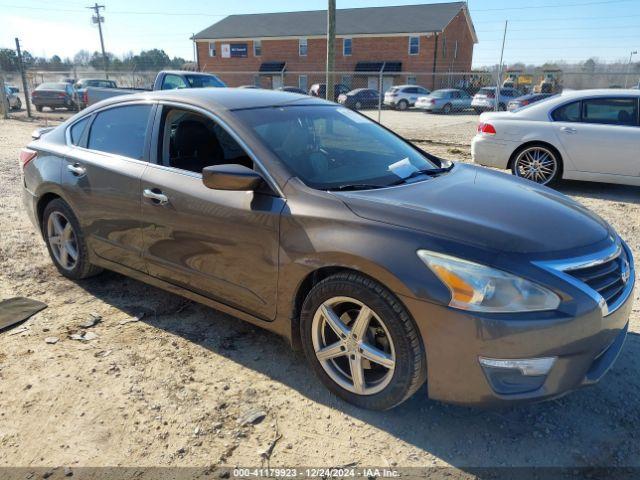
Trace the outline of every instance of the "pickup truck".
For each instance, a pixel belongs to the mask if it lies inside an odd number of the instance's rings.
[[[82,104],[86,107],[111,97],[153,90],[166,90],[188,88],[226,87],[226,84],[215,75],[206,73],[187,71],[162,71],[157,74],[152,88],[110,88],[94,87],[88,86],[84,91],[82,98]]]

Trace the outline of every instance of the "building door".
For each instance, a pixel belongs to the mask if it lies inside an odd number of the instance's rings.
[[[272,87],[273,89],[277,89],[283,86],[283,83],[281,75],[275,76],[276,75],[272,76]]]
[[[371,89],[378,90],[379,86],[379,77],[377,76],[369,76],[368,79],[368,88]]]

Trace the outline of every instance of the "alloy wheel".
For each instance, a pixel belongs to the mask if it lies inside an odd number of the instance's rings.
[[[344,389],[359,395],[372,395],[382,391],[391,382],[396,364],[396,355],[394,345],[388,328],[377,314],[362,302],[351,297],[334,297],[324,301],[315,312],[312,323],[312,340],[317,360],[330,378]]]
[[[47,223],[47,240],[50,246],[52,252],[59,265],[66,270],[73,270],[77,263],[78,259],[78,245],[76,235],[70,222],[60,211],[54,211],[49,215]]]
[[[534,146],[526,149],[519,153],[514,163],[514,172],[517,176],[528,179],[540,184],[545,185],[551,182],[556,176],[558,169],[558,163],[556,157],[549,149],[538,146]]]

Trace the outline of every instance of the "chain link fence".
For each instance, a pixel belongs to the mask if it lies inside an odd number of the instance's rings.
[[[417,109],[435,113],[478,112],[494,109],[507,109],[510,102],[519,96],[535,92],[550,95],[569,89],[614,88],[640,88],[640,74],[615,71],[607,72],[568,72],[560,70],[513,71],[507,70],[500,74],[495,71],[443,72],[428,72],[388,71],[384,68],[380,71],[333,71],[334,93],[328,98],[358,110],[378,110],[379,120],[384,110],[402,110]],[[282,70],[269,72],[245,71],[213,72],[230,87],[280,89],[326,97],[326,73],[322,71],[294,71]],[[105,72],[78,66],[65,71],[54,71],[26,70],[28,94],[42,83],[63,81],[74,83],[82,79],[106,79]],[[152,69],[141,71],[108,71],[108,78],[123,88],[151,88],[158,71]],[[21,76],[17,73],[5,75],[5,83],[17,90],[22,90]],[[21,92],[23,100],[26,92]]]

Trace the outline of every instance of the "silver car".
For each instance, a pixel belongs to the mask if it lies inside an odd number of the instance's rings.
[[[473,98],[471,105],[478,114],[486,111],[495,110],[496,104],[496,87],[482,87]],[[519,90],[512,88],[500,88],[498,102],[498,110],[505,111],[509,102],[515,98],[522,96],[522,94]]]
[[[410,107],[414,106],[417,99],[421,96],[428,95],[431,91],[419,85],[401,85],[393,87],[386,92],[384,98],[384,104],[392,108],[400,110],[406,110]]]
[[[5,92],[8,105],[10,109],[15,110],[20,110],[22,107],[21,100],[17,92],[15,92],[9,87],[5,85]]]
[[[471,108],[471,104],[472,98],[469,94],[462,90],[456,89],[442,89],[431,92],[429,95],[419,97],[415,104],[415,108],[431,112],[438,112],[448,114],[455,111],[458,112]]]

